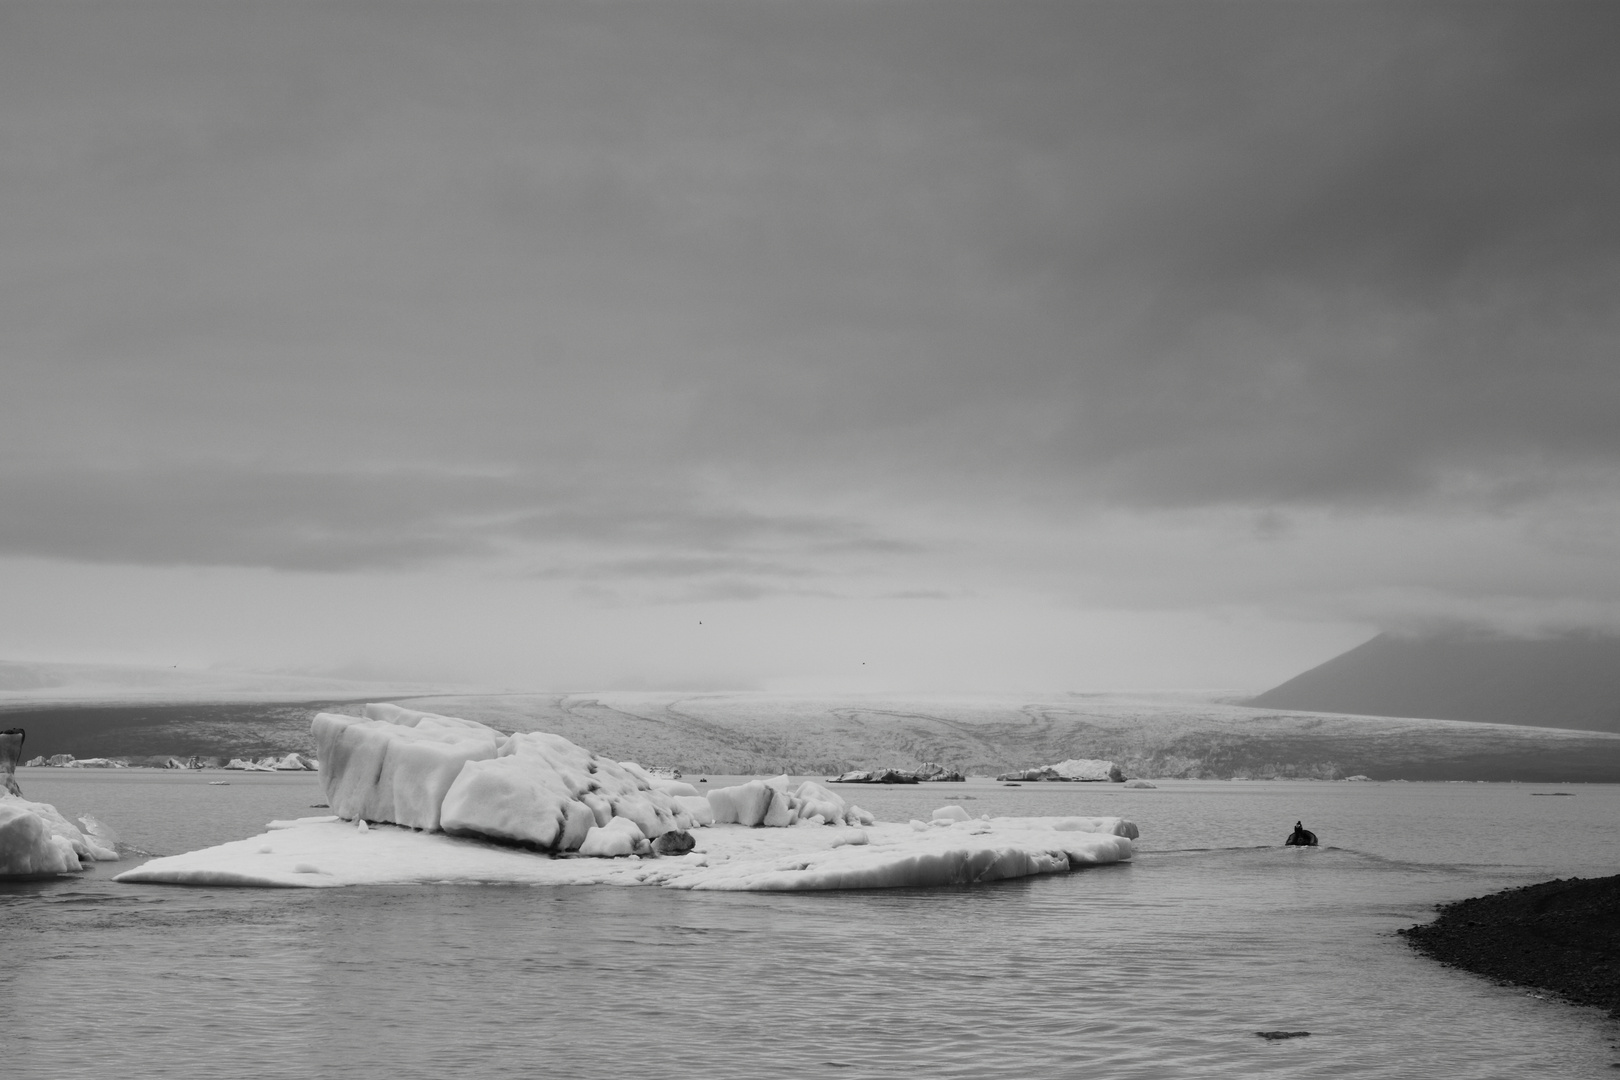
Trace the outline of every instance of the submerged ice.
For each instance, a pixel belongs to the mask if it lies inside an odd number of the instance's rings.
[[[793,786],[786,775],[700,793],[688,784],[653,775],[633,762],[613,762],[557,735],[536,732],[507,735],[480,723],[387,705],[367,705],[361,717],[321,713],[312,724],[331,816],[279,823],[261,837],[149,862],[117,877],[117,881],[314,887],[359,884],[438,882],[597,883],[652,884],[691,889],[800,890],[960,884],[1055,872],[1131,859],[1136,827],[1120,818],[971,818],[959,807],[944,808],[929,822],[883,823],[812,780]]]

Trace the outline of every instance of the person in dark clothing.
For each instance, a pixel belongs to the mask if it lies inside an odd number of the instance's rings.
[[[1296,821],[1295,829],[1285,842],[1285,846],[1318,846],[1317,836],[1312,832],[1303,828],[1302,822]]]

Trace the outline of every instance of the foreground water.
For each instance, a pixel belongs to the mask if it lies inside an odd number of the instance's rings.
[[[905,820],[955,800],[975,815],[1124,814],[1143,828],[1135,864],[986,886],[801,895],[688,893],[654,888],[424,887],[252,890],[116,885],[109,878],[141,855],[64,882],[0,885],[5,960],[0,967],[0,1056],[6,1076],[351,1077],[893,1076],[956,1077],[1612,1077],[1617,1028],[1606,1018],[1441,967],[1410,952],[1393,930],[1429,918],[1433,904],[1550,877],[1620,873],[1620,786],[1163,782],[1159,788],[971,783],[843,790],[882,819]],[[107,821],[130,846],[167,855],[257,833],[268,819],[320,813],[321,787],[312,775],[23,772],[25,795]],[[1278,848],[1297,818],[1323,838],[1318,851]],[[1310,1030],[1311,1037],[1268,1043],[1256,1030]]]

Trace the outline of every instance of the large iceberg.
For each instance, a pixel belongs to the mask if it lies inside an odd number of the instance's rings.
[[[930,822],[882,823],[814,780],[793,787],[785,776],[713,790],[705,797],[678,780],[654,776],[633,762],[613,762],[552,733],[503,733],[476,722],[372,704],[361,717],[322,713],[312,723],[331,816],[274,823],[265,835],[149,862],[116,878],[123,882],[320,887],[357,884],[460,882],[653,884],[685,889],[800,890],[965,884],[1130,860],[1137,827],[1121,818],[971,818],[959,807],[942,808]]]
[[[79,872],[88,861],[117,860],[119,856],[105,832],[93,819],[85,818],[77,826],[50,804],[34,802],[8,794],[0,796],[0,877],[38,877]]]

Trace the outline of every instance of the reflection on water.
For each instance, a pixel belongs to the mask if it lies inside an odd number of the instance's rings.
[[[0,922],[9,933],[0,986],[7,1077],[125,1076],[137,1061],[171,1076],[491,1076],[760,1076],[785,1073],[858,1077],[1239,1076],[1497,1077],[1613,1075],[1606,1020],[1492,985],[1413,956],[1392,931],[1426,917],[1432,903],[1557,874],[1606,872],[1620,860],[1620,840],[1608,835],[1620,788],[1581,786],[1575,799],[1534,799],[1518,785],[1166,784],[1156,791],[974,784],[916,789],[855,789],[854,799],[888,819],[925,815],[952,793],[973,813],[1126,813],[1144,827],[1138,863],[992,886],[811,895],[695,894],[648,888],[432,887],[265,891],[112,885],[117,863],[71,883],[0,887]],[[112,779],[27,785],[30,796],[95,813],[148,851],[180,850],[160,820],[205,798],[169,782]],[[316,812],[318,785],[275,777],[222,790],[264,818]],[[1297,817],[1323,836],[1322,850],[1277,848]],[[1310,1038],[1266,1043],[1255,1030],[1311,1030]],[[147,804],[134,825],[117,808],[126,798]]]

